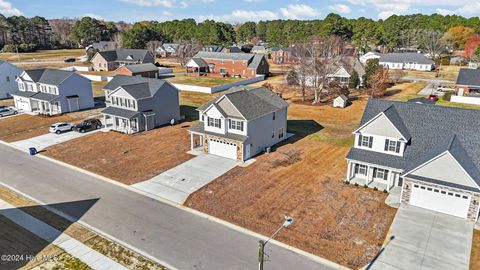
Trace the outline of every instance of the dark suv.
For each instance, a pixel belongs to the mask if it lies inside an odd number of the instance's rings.
[[[72,130],[78,132],[83,133],[101,128],[102,126],[102,124],[100,120],[96,119],[88,119],[86,120],[75,126],[74,126]]]

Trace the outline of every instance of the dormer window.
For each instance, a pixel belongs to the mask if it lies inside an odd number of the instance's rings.
[[[373,141],[373,137],[371,136],[365,136],[359,135],[358,144],[358,146],[370,148],[372,148]]]
[[[385,147],[384,149],[385,151],[399,153],[400,151],[400,145],[401,145],[400,141],[398,141],[386,139],[385,142]]]

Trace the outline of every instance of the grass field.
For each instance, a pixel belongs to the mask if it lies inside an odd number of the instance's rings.
[[[461,67],[459,66],[452,66],[454,65],[445,66],[445,65],[440,67],[440,70],[439,77],[435,77],[436,73],[433,71],[419,71],[411,70],[405,71],[406,75],[406,77],[410,77],[426,79],[440,79],[452,81],[455,81],[458,75],[459,71]]]
[[[15,62],[34,61],[62,61],[68,58],[75,58],[80,57],[85,55],[85,49],[66,49],[64,50],[40,50],[35,52],[27,53],[19,53],[18,55],[15,53],[0,53],[0,60],[11,61]]]
[[[212,87],[220,85],[235,82],[240,81],[243,79],[227,77],[229,78],[221,78],[202,76],[203,77],[188,76],[176,75],[178,76],[172,78],[168,78],[167,80],[173,83],[179,84],[194,85],[199,86]]]

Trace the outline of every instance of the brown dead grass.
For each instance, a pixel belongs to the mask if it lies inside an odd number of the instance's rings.
[[[73,140],[48,148],[44,154],[50,157],[87,170],[106,177],[116,180],[125,184],[132,184],[149,179],[194,157],[186,153],[190,148],[190,138],[186,130],[190,123],[183,123],[175,126],[167,126],[146,132],[130,135],[114,132],[99,132]]]
[[[480,230],[474,230],[473,233],[473,239],[471,252],[470,265],[470,269],[472,270],[476,270],[480,269]]]

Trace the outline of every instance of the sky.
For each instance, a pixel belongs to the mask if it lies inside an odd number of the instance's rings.
[[[198,21],[210,19],[232,23],[239,23],[247,21],[282,19],[321,19],[330,13],[336,13],[348,18],[365,17],[375,19],[385,19],[394,14],[401,15],[420,13],[425,14],[439,13],[443,15],[452,14],[461,15],[467,17],[480,16],[480,0],[326,0],[190,0],[82,0],[78,1],[68,0],[0,0],[0,12],[6,16],[19,15],[30,17],[38,15],[48,19],[69,17],[74,18],[88,16],[111,21],[117,21],[134,22],[144,20],[166,21],[174,19],[193,18]]]

